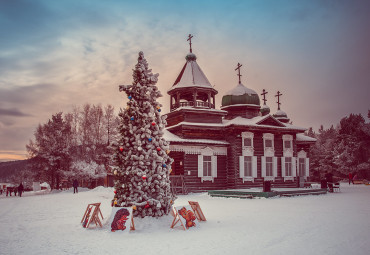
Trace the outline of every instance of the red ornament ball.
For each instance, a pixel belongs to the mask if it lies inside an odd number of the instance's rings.
[[[123,147],[121,147],[119,148],[121,152],[124,150]]]
[[[154,122],[152,122],[152,126],[155,126],[157,124]]]
[[[117,192],[118,191],[114,190],[114,193],[117,194]]]
[[[157,151],[160,151],[162,149],[159,147],[157,147]]]
[[[145,176],[147,175],[143,175],[142,178],[144,180],[146,180],[147,177]]]
[[[150,206],[148,203],[143,207],[147,208],[151,207]]]

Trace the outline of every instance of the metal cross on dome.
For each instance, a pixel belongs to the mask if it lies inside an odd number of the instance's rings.
[[[274,96],[278,98],[277,105],[278,103],[278,110],[280,110],[280,103],[281,105],[280,100],[280,96],[282,96],[282,94],[280,92],[279,90],[276,95]]]
[[[264,88],[263,91],[261,95],[263,96],[264,105],[266,105],[266,100],[267,102],[266,95],[268,93]]]
[[[242,75],[240,73],[240,67],[241,67],[243,66],[239,63],[238,62],[237,69],[236,67],[235,71],[238,70],[238,74],[237,74],[239,77],[239,83],[241,83],[241,77]]]
[[[189,34],[187,41],[189,41],[190,47],[190,53],[192,53],[192,49],[191,44],[192,46],[191,40],[193,37],[193,35]]]

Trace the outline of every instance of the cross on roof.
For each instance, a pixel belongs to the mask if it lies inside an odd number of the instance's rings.
[[[267,102],[266,95],[268,93],[264,88],[263,91],[261,95],[263,96],[264,105],[266,105],[266,100]]]
[[[282,94],[280,92],[279,90],[276,95],[274,96],[278,98],[277,105],[278,103],[278,110],[280,110],[280,103],[281,105],[280,100],[280,96],[282,96]]]
[[[240,67],[241,67],[243,66],[239,63],[238,62],[237,69],[236,67],[235,71],[238,70],[238,74],[237,74],[239,77],[239,83],[241,83],[241,77],[242,75],[240,73]]]
[[[193,35],[189,34],[187,41],[189,41],[190,47],[190,53],[192,53],[192,49],[191,44],[192,46],[191,40],[193,37]]]

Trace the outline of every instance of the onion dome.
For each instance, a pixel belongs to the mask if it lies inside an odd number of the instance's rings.
[[[286,123],[288,123],[290,120],[287,115],[286,112],[282,111],[283,110],[278,110],[277,112],[273,114],[273,118],[274,117],[280,121]]]
[[[222,99],[222,107],[233,105],[247,104],[250,105],[256,105],[260,106],[260,102],[259,95],[253,90],[246,87],[241,83],[239,83],[236,87],[229,91],[225,93],[225,94]]]
[[[187,61],[196,61],[197,58],[195,54],[193,53],[188,53],[185,58]]]
[[[262,115],[263,116],[268,115],[270,112],[270,108],[265,104],[261,107],[260,111]]]

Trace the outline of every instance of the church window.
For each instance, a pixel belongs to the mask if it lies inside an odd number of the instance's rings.
[[[268,139],[266,139],[265,142],[265,147],[268,148],[272,148],[272,140]]]
[[[290,149],[291,147],[291,141],[289,140],[285,140],[284,143],[284,148],[286,149]]]
[[[251,176],[252,176],[252,157],[250,156],[245,156],[244,159],[244,176],[248,177]]]
[[[291,157],[287,157],[286,159],[285,157],[285,175],[288,176],[292,176],[292,159]]]
[[[247,147],[251,147],[252,145],[252,139],[250,138],[244,138],[244,146]]]
[[[198,177],[200,177],[202,182],[205,181],[212,181],[212,183],[217,176],[217,156],[213,154],[216,152],[212,149],[207,147],[207,148],[201,150],[201,154],[199,155],[198,156]]]
[[[273,176],[273,157],[266,157],[266,176]]]
[[[305,158],[299,158],[299,176],[305,176],[306,167],[305,160],[306,162]]]
[[[211,156],[203,156],[203,176],[212,176],[212,160]]]

